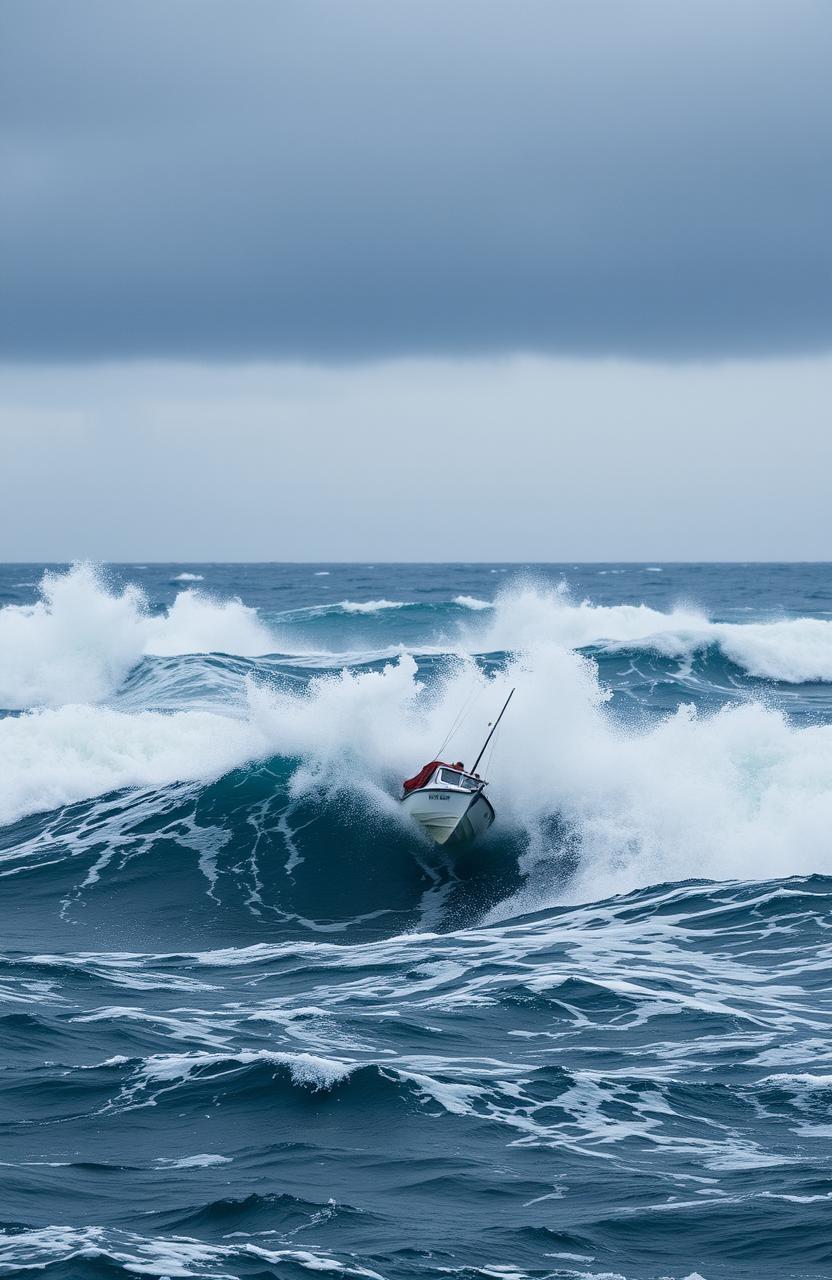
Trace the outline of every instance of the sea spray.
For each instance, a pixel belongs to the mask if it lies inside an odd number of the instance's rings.
[[[183,595],[179,566],[147,566],[141,598],[126,588],[132,568],[85,580],[79,568],[34,598],[31,567],[0,569],[9,686],[41,706],[0,715],[0,924],[0,1115],[2,1122],[0,1269],[72,1277],[330,1272],[377,1280],[533,1280],[536,1276],[803,1280],[829,1274],[832,1015],[829,936],[832,685],[821,683],[830,603],[823,566],[684,567],[535,570],[494,597],[490,566],[331,566],[325,580],[337,604],[320,610],[310,566],[210,566],[211,597]],[[498,819],[485,840],[452,855],[429,846],[400,814],[399,780],[439,750],[471,762],[510,687],[518,688],[484,763]]]
[[[237,600],[216,601],[187,590],[179,594],[171,607],[160,614],[151,613],[143,589],[130,584],[120,592],[109,587],[100,569],[81,562],[64,574],[48,572],[43,575],[38,603],[23,606],[7,605],[0,609],[0,709],[101,702],[115,692],[133,666],[146,654],[172,655],[205,652],[223,652],[246,655],[273,652],[278,646],[276,639],[258,620],[255,612]]]
[[[162,786],[184,780],[210,780],[249,761],[282,758],[290,767],[289,793],[297,799],[339,790],[361,797],[369,807],[394,812],[400,779],[436,752],[461,706],[471,706],[447,748],[455,758],[473,759],[489,720],[515,684],[518,694],[499,732],[489,793],[502,829],[518,833],[529,883],[527,909],[546,904],[549,896],[589,897],[663,880],[703,875],[719,879],[832,870],[832,725],[794,728],[781,713],[757,704],[730,707],[706,717],[687,707],[649,727],[629,727],[610,714],[594,661],[554,643],[540,643],[509,659],[501,672],[489,676],[470,659],[452,659],[427,681],[410,655],[375,670],[315,676],[300,691],[250,679],[240,704],[219,704],[214,711],[160,713],[73,706],[0,720],[0,815],[6,823],[27,813],[132,786]],[[556,815],[579,866],[565,876],[561,845],[549,838]]]

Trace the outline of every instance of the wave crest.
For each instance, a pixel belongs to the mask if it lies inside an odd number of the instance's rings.
[[[667,658],[687,660],[711,647],[719,649],[723,656],[750,676],[786,683],[832,682],[832,621],[808,617],[741,623],[714,622],[692,606],[679,606],[666,613],[643,604],[597,605],[588,600],[575,603],[564,588],[553,590],[536,586],[509,589],[497,599],[486,630],[476,642],[484,650],[525,650],[547,640],[571,649],[646,650]]]
[[[130,584],[120,593],[109,588],[100,570],[81,562],[66,573],[45,573],[40,585],[41,600],[30,606],[7,605],[0,609],[0,706],[8,710],[39,706],[56,707],[68,703],[99,703],[112,695],[144,655],[168,656],[192,653],[222,652],[251,656],[275,652],[276,639],[258,619],[256,611],[235,600],[219,602],[187,590],[179,594],[171,607],[160,615],[151,614],[143,590]]]

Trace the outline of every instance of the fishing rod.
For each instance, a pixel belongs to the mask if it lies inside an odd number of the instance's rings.
[[[475,773],[477,768],[488,745],[501,720],[504,713],[516,689],[512,688],[496,720],[493,725],[473,766],[471,773]]]

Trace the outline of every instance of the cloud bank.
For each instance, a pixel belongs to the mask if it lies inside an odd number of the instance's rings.
[[[249,0],[242,6],[216,0],[4,0],[0,46],[0,157],[2,161],[0,358],[28,361],[131,358],[349,360],[396,356],[530,352],[668,359],[818,351],[832,341],[832,7],[823,0],[699,0],[695,5],[661,0],[522,0],[517,4],[391,0]]]

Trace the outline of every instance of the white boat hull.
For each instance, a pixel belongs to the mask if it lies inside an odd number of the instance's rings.
[[[494,820],[494,810],[484,794],[439,786],[428,786],[405,795],[401,802],[405,810],[437,844],[470,842],[489,828]]]

